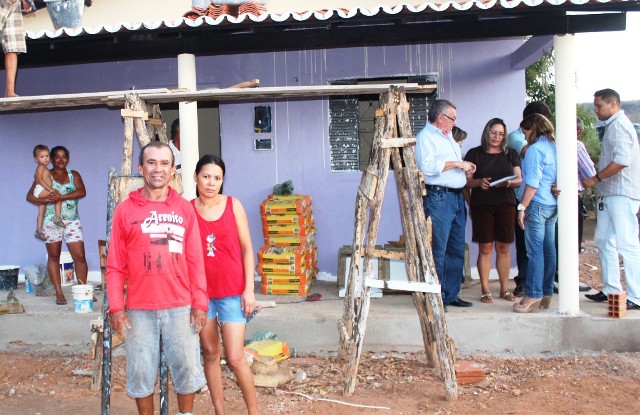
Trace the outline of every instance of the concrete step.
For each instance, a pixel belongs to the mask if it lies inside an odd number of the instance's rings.
[[[512,311],[512,303],[498,297],[499,285],[495,281],[489,285],[494,296],[494,304],[481,304],[479,284],[475,283],[461,291],[461,298],[474,302],[471,308],[448,307],[446,319],[450,335],[454,340],[460,353],[513,353],[526,355],[549,352],[586,350],[631,352],[640,350],[640,337],[635,335],[640,318],[640,311],[629,311],[624,318],[607,318],[607,303],[595,303],[584,298],[583,292],[579,294],[581,314],[575,317],[558,314],[557,296],[554,296],[550,309],[533,314],[517,314]],[[263,309],[247,326],[247,339],[258,331],[270,331],[300,352],[331,352],[339,349],[337,324],[343,313],[343,299],[338,297],[335,282],[317,281],[310,292],[321,293],[320,301],[309,302],[303,297],[269,296],[257,295],[258,300],[276,301],[276,307]],[[103,293],[99,291],[95,293],[99,299],[92,313],[82,314],[75,313],[70,287],[64,287],[68,306],[55,306],[55,297],[37,297],[19,290],[15,292],[27,311],[23,314],[0,315],[0,349],[9,347],[13,344],[38,344],[54,347],[76,347],[88,346],[90,342],[89,322],[100,317]],[[372,299],[364,345],[364,350],[377,351],[415,351],[423,349],[423,341],[416,310],[409,294],[385,294],[382,298]]]

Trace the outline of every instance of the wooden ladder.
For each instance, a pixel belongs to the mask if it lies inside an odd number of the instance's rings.
[[[449,336],[445,318],[440,286],[431,250],[431,221],[425,219],[422,200],[422,188],[414,150],[416,141],[412,134],[409,116],[409,105],[402,87],[391,86],[388,91],[380,95],[379,107],[376,111],[374,139],[368,166],[363,173],[356,199],[355,224],[352,253],[346,286],[343,317],[338,324],[340,343],[339,358],[348,362],[344,391],[345,395],[350,396],[354,393],[369,311],[371,287],[380,287],[410,291],[419,317],[428,365],[433,368],[444,381],[446,400],[457,399],[458,391],[454,368],[455,353],[453,343]],[[390,162],[395,173],[405,245],[405,264],[409,281],[403,282],[379,280],[373,277],[373,257],[385,255],[375,248]],[[364,256],[363,274],[364,284],[359,283],[361,256]]]

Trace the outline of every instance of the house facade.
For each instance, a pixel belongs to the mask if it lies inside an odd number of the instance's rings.
[[[239,42],[241,51],[233,54],[233,45],[211,46],[201,50],[177,50],[148,57],[153,41],[144,39],[170,31],[165,23],[152,29],[104,28],[91,35],[86,28],[70,34],[35,28],[29,32],[30,53],[21,59],[17,92],[23,96],[167,88],[176,88],[178,84],[178,53],[191,52],[195,55],[197,89],[223,88],[252,79],[259,79],[261,87],[325,85],[343,81],[372,82],[428,78],[437,82],[437,97],[453,101],[457,105],[458,125],[469,133],[462,152],[478,145],[484,123],[494,117],[504,118],[510,131],[517,128],[526,99],[522,54],[525,38],[519,35],[484,38],[473,36],[467,41],[441,40],[425,31],[422,41],[382,40],[369,44],[354,37],[346,45],[301,47],[294,40],[280,48],[277,44],[250,51],[247,40]],[[337,271],[338,248],[352,243],[355,199],[361,176],[361,169],[336,169],[336,156],[329,135],[332,118],[329,101],[340,96],[220,101],[201,105],[199,147],[202,152],[218,152],[226,163],[225,193],[238,197],[247,211],[255,251],[263,244],[259,205],[277,184],[291,179],[297,192],[310,195],[313,201],[319,271],[335,275]],[[106,238],[107,176],[110,167],[120,168],[122,154],[123,124],[119,108],[93,106],[78,108],[5,112],[0,114],[1,162],[7,167],[0,193],[6,212],[0,216],[0,227],[3,231],[0,263],[26,266],[45,261],[45,246],[32,236],[38,210],[24,200],[35,168],[31,152],[35,144],[65,145],[71,152],[69,167],[81,173],[88,194],[79,203],[91,280],[99,273],[98,240]],[[378,241],[396,240],[402,231],[394,180],[390,177],[382,213]],[[231,35],[220,28],[261,28],[264,22],[235,22],[230,18],[216,22],[182,22],[175,25],[184,29],[186,38],[197,25],[220,29],[220,42],[229,42]],[[106,47],[104,42],[91,47],[91,41],[110,36],[115,46],[118,38],[126,36],[131,50],[121,59],[110,58],[117,52],[105,48],[106,59],[98,61],[96,47]],[[272,132],[255,133],[255,106],[270,106]],[[86,52],[87,60],[79,56],[61,62],[50,57],[57,47],[66,57],[65,42]],[[177,116],[177,106],[161,105],[168,123]],[[256,139],[271,139],[271,149],[256,149]],[[216,42],[216,33],[203,33],[201,42]],[[334,14],[329,23],[337,25],[350,19]],[[543,47],[525,54],[525,60],[541,53]],[[183,181],[192,180],[192,172],[184,171]],[[448,5],[448,9],[460,14],[462,9]],[[53,60],[51,64],[42,64],[43,56]],[[138,47],[140,59],[130,58]],[[134,160],[140,149],[134,144]],[[307,17],[317,24],[322,18]],[[94,8],[103,2],[94,0]],[[287,38],[296,36],[285,31]],[[41,51],[41,56],[28,57]]]

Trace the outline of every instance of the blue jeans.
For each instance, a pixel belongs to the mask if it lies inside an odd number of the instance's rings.
[[[231,296],[227,297],[209,299],[209,308],[207,316],[208,319],[217,319],[219,323],[229,323],[233,322],[240,323],[246,323],[247,321],[244,315],[244,311],[242,309],[241,296]]]
[[[525,286],[528,266],[528,262],[524,232],[520,227],[517,221],[517,212],[516,212],[515,235],[516,257],[518,271],[518,275],[513,279],[517,286]]]
[[[445,305],[457,300],[459,295],[464,267],[465,231],[467,213],[464,198],[462,192],[456,193],[430,190],[423,200],[425,215],[432,219],[432,251],[436,269],[442,289],[443,301]]]
[[[557,219],[557,205],[545,205],[532,200],[525,213],[525,239],[528,261],[527,274],[525,288],[525,296],[532,298],[539,298],[553,295],[554,279],[556,270],[555,227]]]
[[[176,393],[181,394],[190,394],[202,388],[206,382],[200,358],[200,341],[195,326],[190,325],[191,306],[155,310],[126,310],[132,328],[126,331],[126,392],[131,398],[141,398],[153,394],[160,360],[160,335],[162,335],[163,347]]]

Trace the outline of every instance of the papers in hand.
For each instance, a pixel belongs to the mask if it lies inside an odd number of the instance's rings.
[[[493,187],[497,185],[506,181],[512,180],[516,178],[515,174],[511,176],[508,176],[501,179],[499,179],[489,183],[489,187]]]

